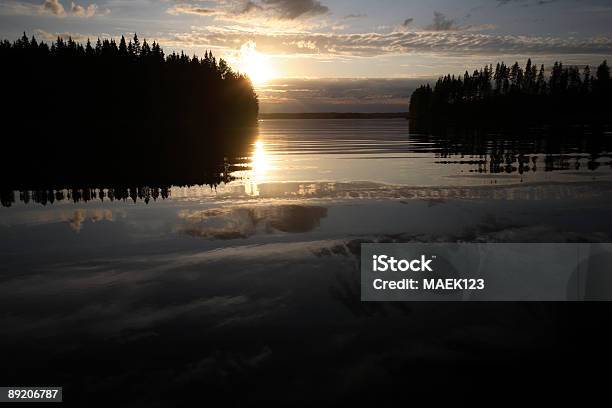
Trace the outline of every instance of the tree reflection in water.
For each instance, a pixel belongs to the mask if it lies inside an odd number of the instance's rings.
[[[256,141],[251,143],[234,144],[231,155],[203,155],[197,159],[170,159],[149,169],[121,170],[113,163],[100,167],[94,166],[81,169],[67,177],[47,167],[44,174],[22,174],[6,175],[0,186],[0,201],[3,206],[10,206],[16,202],[50,204],[60,201],[85,202],[93,200],[118,200],[149,203],[170,197],[174,186],[206,186],[212,192],[219,186],[238,181],[245,195],[261,197],[268,195],[267,189],[272,188],[275,180],[273,172],[284,171],[276,161],[280,159],[291,162],[303,153],[322,156],[326,152],[298,151],[295,157],[281,157],[287,152],[269,152],[269,143],[256,131],[250,139]],[[391,147],[401,154],[429,154],[436,166],[448,166],[450,170],[478,174],[522,175],[539,172],[562,172],[571,173],[601,171],[612,169],[610,132],[600,129],[566,128],[562,129],[534,129],[511,133],[477,131],[449,132],[430,134],[407,131],[405,140]],[[301,184],[312,181],[317,188],[315,195],[322,189],[337,191],[335,183],[323,183],[316,180],[305,180]],[[349,141],[339,140],[337,150]],[[386,153],[394,153],[387,147],[381,148]],[[356,153],[348,146],[346,154]],[[293,193],[301,196],[306,194],[300,190]],[[297,139],[298,149],[301,142]]]

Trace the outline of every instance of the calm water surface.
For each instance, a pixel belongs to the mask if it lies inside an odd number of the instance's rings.
[[[533,367],[553,368],[565,364],[557,358],[584,319],[581,313],[563,306],[496,304],[392,304],[360,302],[358,244],[371,241],[610,242],[612,231],[612,178],[609,135],[586,140],[569,137],[543,143],[540,138],[435,138],[410,133],[404,120],[262,120],[252,154],[231,175],[235,180],[218,186],[171,187],[168,199],[61,201],[46,205],[17,201],[0,212],[0,346],[13,352],[4,358],[1,384],[64,384],[64,400],[129,406],[177,403],[204,392],[210,400],[221,398],[229,404],[245,399],[346,399],[377,398],[379,388],[409,382],[420,385],[419,392],[433,392],[421,374],[435,372],[439,383],[458,388],[470,382],[466,368],[504,367],[502,376],[530,385]],[[107,393],[118,388],[129,389],[127,398]]]

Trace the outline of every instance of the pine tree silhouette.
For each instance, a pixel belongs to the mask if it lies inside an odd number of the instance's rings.
[[[591,123],[600,125],[612,121],[609,113],[612,109],[612,94],[609,68],[606,60],[598,67],[595,80],[591,76],[590,67],[586,66],[582,71],[576,66],[565,67],[561,62],[555,62],[547,79],[544,64],[538,70],[529,58],[524,69],[516,61],[510,68],[503,62],[496,63],[495,69],[490,65],[475,71],[471,75],[466,71],[462,77],[456,78],[450,74],[439,78],[433,89],[428,85],[416,89],[411,96],[409,108],[409,119],[427,127],[436,126],[458,125],[474,127],[506,124],[514,126],[533,124]]]

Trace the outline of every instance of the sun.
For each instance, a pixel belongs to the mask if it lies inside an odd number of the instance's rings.
[[[263,85],[270,80],[274,78],[276,74],[268,56],[257,51],[255,42],[249,41],[241,46],[240,52],[239,69],[242,72],[248,75],[254,85]]]

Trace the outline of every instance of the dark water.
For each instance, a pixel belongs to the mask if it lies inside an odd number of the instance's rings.
[[[241,406],[243,400],[322,401],[362,401],[395,398],[407,400],[440,393],[459,402],[472,394],[505,390],[509,384],[523,392],[550,387],[572,389],[585,381],[595,388],[601,382],[589,365],[609,363],[607,324],[611,310],[604,304],[489,304],[382,303],[360,302],[358,253],[360,242],[464,242],[611,242],[612,229],[611,135],[584,137],[570,133],[552,139],[537,132],[516,137],[497,135],[434,138],[409,132],[404,120],[271,120],[260,123],[258,140],[227,182],[215,186],[167,187],[163,195],[147,186],[110,199],[108,189],[79,189],[62,191],[57,200],[40,200],[42,192],[16,192],[10,206],[0,210],[0,344],[4,352],[0,384],[63,385],[65,401],[81,406],[190,406],[187,401]],[[577,362],[587,367],[579,376],[568,368]]]

